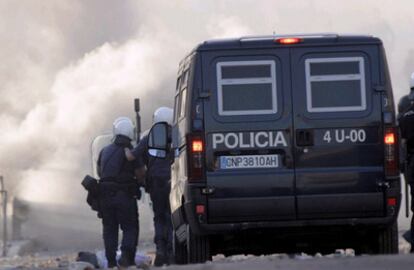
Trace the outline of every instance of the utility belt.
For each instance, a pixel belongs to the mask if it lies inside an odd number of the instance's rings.
[[[133,182],[134,181],[131,177],[129,181],[124,181],[128,179],[122,179],[121,182],[119,178],[111,177],[106,177],[108,178],[104,178],[100,179],[99,183],[99,187],[100,195],[105,196],[114,196],[119,192],[123,192],[131,196],[139,199],[140,195],[141,195],[140,192],[138,184]]]
[[[141,192],[137,183],[134,183],[135,180],[131,177],[127,178],[102,178],[99,182],[94,178],[88,175],[82,180],[82,185],[88,192],[86,201],[94,211],[96,211],[99,218],[102,218],[101,205],[101,201],[104,197],[108,197],[115,196],[119,192],[123,192],[133,198],[140,199],[141,197]]]

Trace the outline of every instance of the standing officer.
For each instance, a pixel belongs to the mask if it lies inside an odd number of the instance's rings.
[[[145,189],[150,195],[152,203],[154,215],[154,221],[155,233],[154,242],[156,245],[156,255],[154,263],[155,266],[160,266],[172,263],[173,254],[172,253],[172,231],[171,212],[169,200],[169,196],[171,188],[170,180],[171,176],[171,164],[173,160],[170,156],[165,159],[160,159],[149,156],[147,149],[148,137],[146,134],[141,140],[137,147],[132,151],[124,150],[128,160],[132,160],[136,159],[138,164],[142,167],[146,166],[146,178]],[[153,119],[153,124],[160,122],[166,122],[171,125],[173,118],[173,109],[165,107],[160,107],[154,112]]]
[[[113,126],[114,139],[113,143],[103,148],[99,155],[98,164],[98,174],[100,178],[99,185],[100,189],[100,205],[102,217],[103,231],[103,235],[106,257],[110,268],[117,266],[116,257],[116,253],[118,246],[118,228],[120,227],[123,233],[121,248],[122,255],[119,261],[120,266],[127,267],[134,264],[139,231],[137,201],[140,194],[137,180],[135,177],[135,162],[130,162],[125,159],[124,148],[132,148],[131,141],[134,137],[134,127],[132,121],[126,117],[120,117],[114,121]]]
[[[409,94],[402,97],[399,102],[398,107],[398,120],[400,128],[402,140],[402,143],[406,153],[405,160],[405,168],[404,175],[407,182],[410,187],[411,199],[411,210],[414,214],[414,72],[411,76],[410,87],[411,89]],[[414,215],[411,221],[411,253],[414,253]]]

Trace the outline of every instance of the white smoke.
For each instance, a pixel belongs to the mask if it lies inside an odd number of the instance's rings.
[[[7,187],[10,191],[32,202],[44,202],[62,206],[75,205],[84,212],[90,211],[84,203],[85,192],[79,184],[83,175],[90,172],[90,143],[95,136],[109,130],[113,119],[120,115],[133,116],[133,98],[141,98],[143,128],[149,127],[152,110],[161,105],[171,106],[174,93],[176,71],[179,61],[199,43],[206,39],[251,35],[319,32],[364,33],[372,34],[383,39],[387,51],[396,100],[408,91],[408,78],[414,66],[412,26],[414,22],[412,1],[326,1],[322,0],[304,1],[245,0],[223,1],[162,0],[144,1],[41,1],[29,0],[21,1],[5,0],[0,3],[0,41],[2,45],[0,49],[0,142],[0,174],[5,176]]]
[[[31,111],[21,125],[22,129],[18,130],[18,134],[10,134],[13,141],[8,141],[7,145],[23,144],[27,138],[31,138],[35,145],[39,143],[40,147],[36,151],[43,152],[43,160],[39,169],[27,171],[22,195],[33,200],[55,201],[62,196],[62,192],[67,193],[63,198],[70,198],[69,194],[73,194],[73,189],[64,189],[59,192],[60,188],[66,186],[67,176],[72,176],[72,182],[78,185],[87,164],[89,155],[88,146],[96,132],[108,127],[114,114],[125,115],[131,115],[131,111],[133,98],[137,96],[144,97],[151,94],[149,90],[153,88],[157,89],[160,85],[157,74],[160,67],[155,58],[159,56],[159,46],[145,42],[131,41],[121,46],[106,44],[84,56],[80,61],[64,69],[58,73],[51,88],[51,101],[39,105]],[[54,179],[52,183],[53,190],[45,189],[36,195],[33,191],[37,186],[49,186],[50,179]],[[22,160],[26,163],[31,162],[23,155]],[[48,177],[43,176],[45,171],[53,174]],[[125,108],[125,103],[131,106]],[[46,197],[44,192],[49,193]],[[63,177],[59,176],[63,172]]]

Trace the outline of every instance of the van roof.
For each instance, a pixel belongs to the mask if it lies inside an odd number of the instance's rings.
[[[325,33],[314,33],[312,34],[292,34],[280,35],[258,36],[249,36],[238,38],[209,40],[202,43],[197,46],[193,51],[199,51],[223,49],[231,49],[258,48],[295,46],[293,47],[309,46],[309,45],[313,46],[340,45],[375,44],[383,44],[379,38],[368,35]],[[276,40],[283,38],[299,38],[302,42],[295,44],[286,45],[277,43]]]

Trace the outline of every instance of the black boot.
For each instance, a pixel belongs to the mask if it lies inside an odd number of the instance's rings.
[[[122,252],[121,257],[118,262],[118,263],[120,267],[124,267],[126,268],[130,266],[135,266],[135,256],[133,255],[129,252]]]
[[[163,265],[168,263],[168,260],[166,246],[164,242],[165,241],[160,241],[156,243],[156,256],[154,262],[154,266],[158,267],[163,266]]]
[[[167,264],[167,259],[166,255],[161,253],[157,253],[154,261],[154,266],[159,267],[165,265],[163,264]]]
[[[410,238],[411,246],[410,253],[414,253],[414,216],[413,216],[411,221]],[[414,185],[411,185],[411,188],[414,188]],[[412,204],[414,203],[414,199],[412,199]],[[412,211],[413,213],[414,215],[414,211]]]
[[[116,260],[112,260],[108,261],[108,268],[113,268],[117,266]]]
[[[167,246],[167,265],[170,265],[175,263],[175,260],[173,252],[172,243],[168,243]]]

